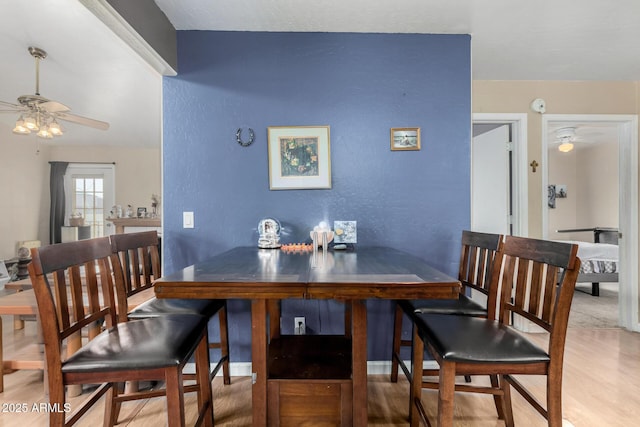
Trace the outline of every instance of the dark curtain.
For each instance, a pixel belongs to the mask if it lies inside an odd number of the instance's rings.
[[[64,175],[68,166],[69,162],[50,162],[51,167],[50,174],[50,198],[51,202],[50,209],[50,243],[52,244],[61,242],[61,228],[64,224],[65,208]]]

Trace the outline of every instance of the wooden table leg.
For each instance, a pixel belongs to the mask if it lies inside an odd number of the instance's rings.
[[[367,321],[366,300],[355,300],[351,302],[352,308],[352,360],[353,400],[353,427],[363,427],[367,425],[368,421],[367,372]]]
[[[281,313],[280,300],[268,300],[267,305],[269,321],[269,327],[270,331],[269,335],[270,339],[279,338],[281,333],[280,326]]]
[[[345,331],[345,337],[350,338],[352,337],[352,301],[348,300],[347,300],[345,301],[344,302],[344,309]]]
[[[251,304],[252,320],[252,401],[253,421],[252,425],[255,427],[267,427],[267,355],[268,350],[266,317],[267,313],[267,301],[264,299],[254,299]]]
[[[20,330],[24,329],[25,325],[25,323],[23,319],[22,320],[21,315],[15,315],[13,316],[14,320],[14,330]],[[20,289],[15,292],[22,292],[22,289]]]
[[[14,330],[20,330],[24,329],[25,325],[25,321],[22,319],[20,315],[14,315]]]

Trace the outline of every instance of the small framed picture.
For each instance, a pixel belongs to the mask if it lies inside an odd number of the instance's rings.
[[[293,126],[285,127],[268,127],[269,184],[271,190],[312,189],[331,189],[330,139],[329,126]]]
[[[391,128],[391,134],[390,138],[391,150],[395,151],[420,150],[421,146],[420,137],[420,128]]]
[[[567,185],[563,184],[558,184],[560,185],[556,185],[556,198],[566,198],[567,196]]]
[[[146,207],[138,207],[137,210],[137,217],[140,218],[144,218],[146,215],[146,211],[147,211]]]

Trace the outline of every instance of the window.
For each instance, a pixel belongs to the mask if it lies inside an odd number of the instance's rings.
[[[72,175],[72,186],[74,189],[74,193],[72,197],[72,212],[82,214],[85,226],[91,226],[91,237],[104,237],[104,180],[103,175]]]
[[[65,224],[69,226],[69,219],[72,214],[80,213],[84,219],[84,226],[91,226],[91,238],[102,237],[112,234],[114,228],[111,223],[105,220],[115,200],[114,185],[115,166],[111,164],[90,164],[70,163],[64,176],[65,188]]]

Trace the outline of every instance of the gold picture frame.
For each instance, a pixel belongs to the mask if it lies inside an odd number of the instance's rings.
[[[275,126],[268,128],[269,185],[271,190],[314,189],[331,189],[330,126]]]
[[[390,145],[392,151],[416,151],[421,149],[420,127],[414,127],[412,128],[391,128]]]

